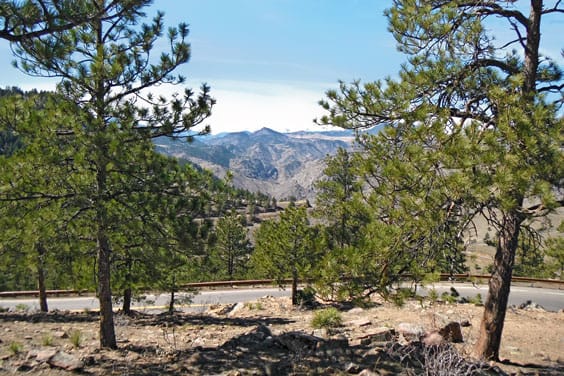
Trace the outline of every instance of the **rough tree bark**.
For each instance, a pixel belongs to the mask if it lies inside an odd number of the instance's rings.
[[[489,290],[488,297],[485,303],[484,313],[480,327],[480,332],[479,339],[476,345],[476,352],[481,358],[495,360],[499,360],[499,352],[507,307],[510,290],[512,274],[522,219],[519,213],[513,212],[504,215],[502,230],[499,235],[499,239],[496,248],[493,271],[489,283]]]
[[[37,259],[37,270],[38,286],[39,296],[40,312],[48,312],[47,296],[46,292],[45,271],[45,257],[47,252],[42,242],[36,243]]]

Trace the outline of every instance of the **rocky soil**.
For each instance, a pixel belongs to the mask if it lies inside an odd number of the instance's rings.
[[[341,307],[343,326],[329,330],[312,328],[311,321],[317,309],[293,308],[288,299],[266,297],[255,302],[230,306],[214,306],[199,314],[153,315],[137,311],[133,317],[116,314],[116,327],[119,349],[112,351],[98,349],[97,317],[95,313],[73,313],[55,312],[47,314],[10,312],[0,314],[0,374],[67,375],[74,373],[89,375],[403,375],[424,374],[423,366],[444,375],[475,371],[479,374],[564,375],[564,313],[547,312],[533,305],[508,310],[501,351],[502,363],[479,363],[471,361],[471,351],[476,341],[483,308],[468,304],[457,304],[408,302],[401,308],[380,301],[368,308]]]

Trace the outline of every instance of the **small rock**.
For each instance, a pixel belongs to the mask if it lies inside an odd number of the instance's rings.
[[[351,309],[347,312],[350,314],[359,314],[365,311],[363,310],[365,309],[358,307],[356,307]]]
[[[470,327],[472,325],[469,320],[463,320],[460,322],[460,326],[463,327]]]
[[[276,338],[279,343],[284,347],[293,352],[298,353],[303,353],[304,350],[312,350],[316,348],[318,343],[325,341],[321,338],[309,335],[305,333],[299,332],[288,332],[284,333]]]
[[[373,323],[370,320],[366,319],[357,319],[359,320],[353,320],[348,323],[350,326],[359,327],[367,326]]]
[[[231,371],[227,371],[221,374],[223,376],[241,376],[242,374],[240,370],[229,370]]]
[[[410,341],[419,340],[422,335],[426,334],[422,326],[410,323],[400,323],[396,328],[397,332],[402,334],[406,340]]]
[[[58,338],[68,338],[68,334],[64,331],[57,331],[53,333],[53,337]]]
[[[365,369],[358,373],[358,376],[378,376],[378,374],[368,369]]]
[[[232,317],[233,316],[239,311],[245,307],[244,303],[240,302],[236,304],[235,304],[227,314],[228,317]]]
[[[313,330],[312,335],[318,337],[323,338],[327,338],[329,335],[328,330],[325,328],[319,328],[321,329],[317,329]]]
[[[397,341],[400,345],[404,346],[410,343],[409,342],[403,335],[404,334],[399,333]]]
[[[134,352],[128,352],[125,358],[125,361],[129,363],[133,362],[138,361],[141,357],[138,353]]]
[[[36,356],[36,360],[41,363],[46,362],[48,362],[57,352],[57,350],[55,349],[45,349],[47,350],[42,350],[37,352]]]
[[[345,372],[350,373],[359,373],[360,369],[360,366],[352,361],[345,366]]]
[[[272,333],[269,327],[265,325],[261,324],[257,326],[258,327],[254,330],[258,333],[263,333],[265,337],[272,337]]]
[[[354,339],[357,340],[353,343],[358,343],[362,345],[367,345],[373,342],[382,342],[391,340],[394,337],[395,333],[394,329],[389,328],[385,327],[378,327],[380,328],[375,328],[365,332]]]
[[[54,356],[49,359],[48,363],[52,366],[64,369],[64,370],[71,371],[82,369],[84,366],[83,362],[79,359],[72,355],[67,353],[58,351]]]
[[[463,338],[460,323],[456,322],[450,322],[450,323],[440,330],[439,329],[439,334],[446,340],[455,343],[459,343],[463,342]]]
[[[226,315],[230,312],[232,311],[236,304],[230,304],[226,305],[214,305],[209,307],[208,311],[210,314],[219,315]]]
[[[429,333],[425,335],[422,341],[427,346],[438,346],[444,343],[445,341],[444,337],[440,334],[438,332],[434,331]]]
[[[199,352],[195,352],[193,355],[192,354],[188,360],[188,363],[194,365],[194,364],[198,364],[202,359],[202,357],[200,353]]]
[[[33,370],[36,364],[33,363],[35,362],[30,361],[26,361],[20,364],[16,367],[16,371],[21,372],[27,372]]]

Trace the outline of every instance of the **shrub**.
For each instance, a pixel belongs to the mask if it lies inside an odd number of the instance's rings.
[[[264,308],[263,304],[260,302],[253,302],[255,303],[250,302],[248,303],[246,303],[245,306],[247,308],[250,310],[263,310]]]
[[[82,340],[82,334],[80,330],[74,330],[70,332],[69,337],[70,341],[75,348],[79,348]]]
[[[42,345],[45,346],[52,346],[53,344],[53,337],[49,334],[47,334],[42,337]]]
[[[23,345],[20,343],[15,341],[10,343],[9,348],[10,352],[15,355],[20,353],[23,349]]]
[[[312,327],[317,329],[324,328],[331,328],[338,327],[342,325],[342,316],[340,312],[335,308],[331,307],[326,309],[320,310],[315,312],[311,323]]]
[[[443,292],[441,295],[441,299],[445,302],[450,303],[452,304],[457,302],[457,297],[447,292]]]
[[[19,303],[15,306],[15,310],[17,311],[21,311],[26,312],[31,308],[29,306],[23,303]]]
[[[469,303],[473,304],[477,306],[482,306],[483,304],[482,297],[480,293],[479,292],[476,296],[472,297],[469,298]]]
[[[429,300],[433,303],[437,302],[439,299],[439,295],[436,289],[435,288],[431,288],[433,289],[429,290],[428,295]]]

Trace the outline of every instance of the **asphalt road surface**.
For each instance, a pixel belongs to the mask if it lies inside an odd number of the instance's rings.
[[[191,297],[191,303],[179,301],[177,307],[187,311],[198,312],[204,312],[210,305],[243,302],[251,302],[265,296],[289,296],[289,289],[283,290],[275,288],[260,288],[246,289],[237,289],[202,291]],[[550,311],[556,311],[564,309],[564,290],[516,286],[512,286],[508,305],[519,305],[527,301],[531,301]],[[98,308],[98,299],[89,295],[88,297],[54,297],[48,299],[49,309],[82,311],[87,310],[94,310]],[[472,297],[480,293],[484,302],[488,291],[487,285],[457,284],[443,284],[433,286],[439,295],[445,292],[449,292],[452,286],[462,297]],[[165,310],[169,300],[169,295],[147,295],[145,299],[132,304],[134,309],[155,312]],[[14,310],[17,307],[38,310],[39,306],[37,298],[20,298],[16,299],[0,299],[0,307]],[[418,293],[423,295],[427,293],[428,289],[419,288]],[[185,298],[186,294],[177,294],[178,299]],[[119,302],[114,308],[119,308]]]

